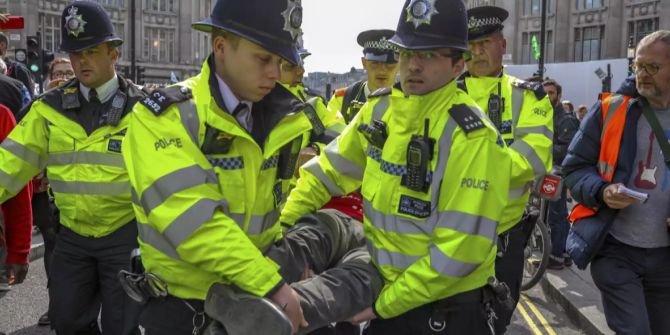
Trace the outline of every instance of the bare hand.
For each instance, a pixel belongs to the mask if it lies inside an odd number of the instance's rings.
[[[13,285],[22,283],[25,279],[29,268],[29,264],[6,264],[6,268],[8,275],[9,285]]]
[[[307,322],[304,318],[303,312],[301,308],[299,298],[296,292],[288,285],[284,284],[271,298],[274,302],[282,308],[292,324],[292,332],[293,334],[297,333],[300,328],[304,328],[308,326]]]
[[[352,317],[348,320],[347,321],[353,324],[357,325],[367,321],[369,321],[377,318],[372,308],[373,307],[369,307],[364,310],[358,313]]]
[[[622,209],[627,207],[633,204],[639,203],[639,201],[634,198],[625,195],[618,192],[618,187],[624,184],[620,183],[612,184],[606,187],[603,193],[603,199],[609,208],[616,209]]]

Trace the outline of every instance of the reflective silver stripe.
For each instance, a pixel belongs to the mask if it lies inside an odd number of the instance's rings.
[[[525,192],[528,192],[532,186],[533,182],[529,182],[524,185],[524,186],[517,188],[510,189],[508,195],[508,199],[517,199],[521,197],[527,193]]]
[[[146,216],[150,214],[152,210],[156,208],[174,194],[193,187],[205,184],[218,184],[218,180],[213,170],[206,170],[197,165],[193,165],[179,170],[174,171],[157,179],[153,184],[143,191],[140,202],[145,211]]]
[[[413,256],[407,255],[397,252],[381,249],[376,248],[372,242],[368,240],[367,243],[368,249],[372,257],[378,265],[383,266],[392,266],[397,268],[406,269],[420,259],[421,259],[421,256]]]
[[[616,94],[612,96],[611,95],[609,108],[604,122],[601,134],[601,142],[604,137],[607,128],[613,117],[624,102],[624,96]]]
[[[539,134],[543,135],[548,138],[548,139],[553,141],[553,137],[554,133],[548,127],[544,126],[535,126],[533,127],[524,127],[516,128],[515,135],[516,138],[519,138],[525,135],[530,134]]]
[[[327,139],[334,139],[338,137],[340,135],[341,131],[336,131],[329,128],[324,130],[324,137]]]
[[[349,160],[340,155],[339,150],[339,145],[337,141],[333,141],[324,148],[324,153],[331,165],[339,174],[347,176],[355,179],[359,181],[363,179],[364,172],[364,168]]]
[[[21,181],[15,177],[1,170],[0,171],[0,186],[5,189],[12,193],[18,193],[27,183]]]
[[[16,142],[10,138],[6,138],[0,145],[4,149],[13,154],[19,158],[25,161],[37,169],[40,170],[44,169],[45,165],[45,160],[41,157],[39,153],[35,152],[22,144]]]
[[[614,166],[610,165],[605,161],[599,161],[598,164],[598,171],[606,176],[611,177],[611,174],[614,172],[615,168]]]
[[[192,99],[188,99],[190,100],[182,102],[177,105],[179,110],[181,119],[185,129],[186,129],[193,142],[194,143],[199,146],[199,116],[197,112],[197,107]]]
[[[462,278],[467,276],[477,269],[482,264],[475,264],[467,263],[453,259],[446,255],[436,246],[432,245],[430,248],[430,253],[431,267],[440,274],[451,277]]]
[[[219,202],[209,199],[201,199],[192,206],[183,212],[164,230],[163,235],[175,249],[190,237],[196,229],[200,228],[205,223],[211,219],[217,207],[221,205]]]
[[[123,158],[120,154],[114,154],[99,152],[71,152],[69,153],[49,153],[47,164],[51,166],[56,165],[88,164],[93,165],[98,165],[111,166],[125,169],[125,164]]]
[[[520,154],[525,157],[531,166],[534,172],[535,179],[538,180],[546,174],[546,170],[544,165],[542,161],[537,153],[529,144],[522,140],[517,140],[512,144],[511,149],[515,150]]]
[[[389,232],[400,234],[410,234],[431,236],[435,228],[445,228],[455,230],[465,234],[476,235],[484,237],[492,240],[495,239],[498,222],[485,217],[456,211],[445,211],[432,215],[424,220],[409,219],[398,215],[382,213],[374,208],[368,200],[363,199],[364,213],[368,220],[375,228]]]
[[[452,138],[454,133],[457,128],[457,124],[450,116],[440,136],[438,144],[438,156],[435,170],[432,178],[431,189],[432,187],[431,203],[437,206],[440,192],[440,185],[443,179],[447,164],[449,159],[450,151],[452,144]]]
[[[251,215],[249,226],[247,232],[251,235],[257,235],[262,233],[268,230],[274,226],[278,222],[280,214],[280,210],[277,208],[265,215]]]
[[[140,202],[139,197],[137,193],[134,188],[134,187],[131,186],[131,201],[136,205],[141,207],[142,206]]]
[[[382,96],[377,104],[374,106],[373,111],[373,120],[381,120],[385,114],[388,109],[390,104],[388,96]]]
[[[374,208],[370,202],[366,199],[363,199],[363,205],[364,215],[375,228],[389,232],[401,234],[410,234],[431,235],[435,224],[435,220],[427,221],[412,220],[396,215],[382,213]]]
[[[180,258],[175,247],[171,245],[169,241],[165,239],[165,237],[152,226],[148,224],[140,223],[138,221],[138,233],[139,237],[142,242],[151,246],[167,256],[177,260],[181,259]]]
[[[338,134],[340,134],[346,127],[346,125],[341,123],[336,123],[327,128],[327,130],[329,130]]]
[[[232,214],[227,214],[231,219],[237,223],[240,228],[240,229],[244,229],[244,227],[246,216],[245,214],[240,214],[230,213]]]
[[[436,228],[445,228],[455,230],[465,234],[482,236],[491,240],[495,239],[497,235],[497,230],[498,222],[485,217],[457,211],[438,212],[437,224]]]
[[[336,196],[341,196],[344,194],[337,184],[335,183],[327,176],[318,163],[318,160],[313,159],[304,164],[303,167],[312,174],[323,183],[326,188],[327,188],[331,195]]]
[[[131,188],[129,182],[73,182],[75,181],[69,182],[49,179],[49,183],[54,192],[61,193],[87,195],[118,195],[129,194]]]
[[[512,85],[512,102],[513,124],[513,129],[516,129],[518,124],[523,104],[524,96],[524,90],[521,88]]]

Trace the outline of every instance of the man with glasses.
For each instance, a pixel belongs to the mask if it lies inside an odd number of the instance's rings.
[[[301,176],[282,213],[282,221],[292,223],[304,214],[316,210],[334,195],[345,194],[360,188],[363,198],[365,231],[369,250],[374,264],[384,278],[385,285],[374,304],[353,317],[354,322],[372,320],[365,334],[426,334],[430,332],[449,334],[489,334],[495,317],[491,307],[493,295],[487,286],[487,280],[494,275],[495,245],[497,230],[509,189],[510,158],[498,133],[472,99],[456,87],[455,79],[464,67],[463,55],[467,48],[467,27],[464,3],[459,0],[407,0],[403,6],[397,31],[390,41],[401,49],[399,67],[401,89],[384,89],[373,92],[357,116],[337,139],[330,143],[319,157],[308,162],[301,170]]]
[[[361,32],[357,38],[357,42],[363,49],[364,56],[361,59],[362,64],[367,73],[367,80],[358,82],[348,87],[336,90],[327,107],[334,112],[339,112],[347,124],[352,120],[366,101],[369,95],[379,89],[392,87],[395,82],[396,78],[398,58],[396,47],[387,41],[394,35],[394,31],[386,29],[379,30],[369,30]]]
[[[670,173],[668,166],[670,157],[659,143],[667,143],[667,137],[670,132],[670,31],[662,30],[648,35],[639,42],[634,65],[635,77],[626,81],[616,94],[602,94],[599,103],[586,115],[563,163],[567,184],[578,203],[570,217],[573,222],[567,245],[575,264],[582,269],[589,264],[594,282],[601,292],[605,314],[609,327],[618,334],[670,334],[670,320],[667,316],[667,308],[670,304],[670,237],[668,229],[670,213]],[[642,203],[624,192],[623,186],[648,195],[648,200]]]
[[[509,147],[513,162],[508,205],[505,209],[499,228],[498,249],[499,256],[496,260],[496,276],[508,285],[515,303],[519,298],[523,267],[525,242],[532,227],[530,220],[522,220],[533,182],[540,181],[551,167],[552,155],[553,121],[553,108],[540,84],[525,82],[507,74],[502,64],[502,58],[506,51],[506,40],[502,34],[503,24],[509,13],[500,7],[483,6],[468,10],[468,41],[471,57],[466,63],[468,71],[459,78],[459,87],[468,93],[486,113],[498,130]],[[498,317],[496,323],[496,333],[504,333],[514,311],[496,304],[496,313]]]

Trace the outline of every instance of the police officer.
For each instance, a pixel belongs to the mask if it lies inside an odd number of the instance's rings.
[[[364,200],[364,226],[369,250],[375,266],[382,273],[386,284],[373,305],[352,318],[355,323],[373,319],[366,334],[489,334],[493,316],[491,306],[492,294],[485,284],[494,273],[496,231],[507,197],[511,161],[498,134],[472,99],[456,87],[455,79],[464,67],[463,55],[467,48],[466,8],[461,0],[409,0],[404,3],[396,34],[390,41],[400,48],[400,90],[382,89],[372,93],[367,103],[339,137],[328,145],[318,159],[312,160],[301,169],[301,176],[282,213],[282,219],[289,222],[319,207],[333,195],[344,194],[360,187]]]
[[[361,59],[362,64],[367,73],[367,80],[358,82],[348,87],[337,89],[328,104],[328,108],[332,111],[338,111],[348,125],[361,107],[367,100],[369,94],[381,88],[390,88],[395,83],[397,70],[398,57],[397,48],[388,41],[394,34],[393,30],[382,29],[380,30],[369,30],[361,32],[357,38],[357,42],[363,49],[363,56]]]
[[[77,1],[66,6],[61,17],[61,49],[68,54],[77,77],[48,92],[33,102],[26,116],[0,147],[0,202],[4,201],[45,167],[60,215],[60,228],[53,256],[49,281],[50,299],[49,313],[53,328],[60,334],[99,334],[97,320],[101,308],[102,331],[108,334],[128,334],[137,332],[138,306],[131,303],[119,285],[116,273],[128,267],[130,251],[137,246],[137,229],[131,204],[131,190],[121,152],[121,143],[126,132],[130,111],[135,103],[143,97],[143,93],[131,83],[115,73],[114,66],[119,57],[119,47],[123,42],[115,33],[112,23],[104,8],[95,2]]]
[[[303,250],[276,238],[283,235],[278,213],[285,201],[298,153],[313,129],[313,124],[303,111],[304,105],[297,97],[276,82],[280,79],[280,64],[283,59],[295,65],[301,62],[294,42],[301,32],[302,8],[298,0],[218,0],[209,19],[193,24],[194,29],[212,33],[212,52],[204,64],[200,74],[172,87],[155,91],[136,106],[127,137],[123,144],[123,153],[136,196],[135,211],[138,217],[142,262],[148,275],[163,280],[164,299],[149,299],[140,320],[147,334],[188,334],[201,332],[210,321],[203,313],[208,288],[224,284],[237,287],[248,294],[274,301],[292,322],[293,330],[306,326],[300,305],[322,294],[332,294],[331,288],[347,288],[352,281],[360,285],[372,286],[365,275],[352,276],[348,272],[325,281],[332,286],[315,288],[313,297],[299,296],[287,283],[299,279],[305,270],[321,271],[330,263],[337,263],[349,246],[338,248],[336,243],[323,244],[312,238]],[[279,248],[289,250],[277,257],[267,258],[261,252]],[[348,317],[356,311],[338,316],[326,310],[332,318],[320,326]],[[292,252],[308,262],[285,264]],[[236,322],[254,322],[256,318],[243,314]],[[313,243],[319,252],[314,257],[306,258]],[[249,16],[249,12],[259,8],[267,15]],[[344,225],[334,224],[332,236]],[[308,287],[321,277],[317,277],[302,286]],[[320,319],[309,325],[315,327],[326,318]],[[287,237],[296,232],[297,228],[286,232]],[[318,264],[310,263],[318,258],[324,260]],[[349,294],[353,302],[362,299]],[[343,244],[356,239],[342,238]],[[279,325],[270,324],[264,326],[278,329]],[[367,295],[367,302],[373,301],[373,296]],[[349,302],[341,305],[350,310]],[[238,326],[224,322],[225,327]]]
[[[541,180],[551,166],[552,158],[553,118],[553,109],[540,84],[525,82],[507,74],[502,65],[502,57],[506,50],[506,41],[502,34],[503,22],[508,16],[507,11],[499,7],[485,6],[469,9],[468,14],[469,49],[472,56],[467,63],[468,71],[459,78],[459,87],[467,92],[487,114],[501,134],[506,144],[510,146],[513,164],[510,184],[509,203],[504,212],[499,229],[499,252],[503,256],[496,259],[496,276],[508,285],[515,301],[518,301],[523,269],[523,251],[528,232],[527,225],[518,224],[523,216],[533,181]],[[513,311],[496,304],[497,321],[496,328],[498,333],[504,333]]]

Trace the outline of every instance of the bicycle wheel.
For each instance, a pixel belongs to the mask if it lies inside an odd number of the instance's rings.
[[[549,231],[546,224],[542,219],[538,219],[531,235],[524,250],[524,267],[521,290],[525,291],[531,288],[537,284],[545,273],[549,260],[551,249],[551,243]]]

